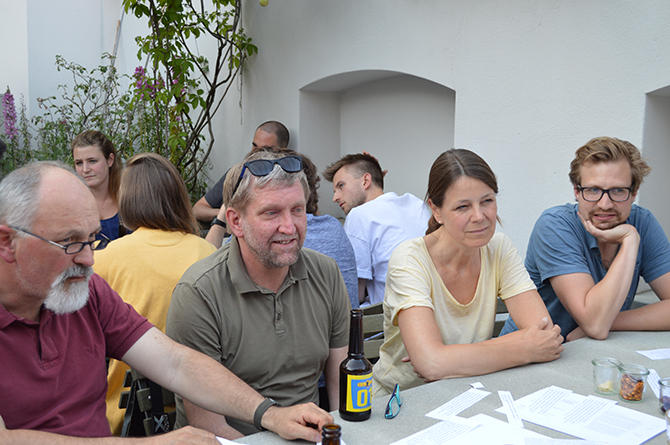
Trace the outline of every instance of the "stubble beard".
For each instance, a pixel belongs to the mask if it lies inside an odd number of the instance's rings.
[[[252,252],[265,267],[270,268],[280,268],[296,264],[301,246],[298,235],[294,235],[298,240],[296,248],[289,252],[284,252],[279,254],[272,251],[272,245],[274,241],[293,239],[295,237],[283,237],[277,235],[273,237],[265,244],[256,238],[252,231],[244,225],[243,230],[245,243]]]
[[[601,230],[608,230],[625,223],[626,219],[622,215],[617,209],[615,209],[604,211],[600,209],[592,209],[588,214],[588,220],[597,228]],[[595,213],[612,213],[616,215],[612,220],[608,221],[598,221],[595,217]]]
[[[365,203],[367,198],[365,193],[362,189],[357,195],[353,197],[351,204],[348,208],[349,209],[345,209],[345,215],[348,215],[352,209],[361,205]]]

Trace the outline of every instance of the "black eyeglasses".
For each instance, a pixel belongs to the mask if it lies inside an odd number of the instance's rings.
[[[101,237],[92,241],[82,242],[74,242],[63,245],[47,239],[21,228],[15,226],[9,225],[9,227],[15,230],[37,238],[48,243],[64,250],[66,254],[71,255],[79,254],[87,245],[91,247],[92,250],[100,250],[105,248],[111,240],[101,233],[96,234]]]
[[[604,194],[607,194],[610,200],[614,202],[626,202],[630,197],[632,187],[619,187],[607,189],[603,189],[596,187],[587,187],[577,186],[578,191],[580,191],[584,200],[591,202],[598,202]]]
[[[274,165],[279,165],[286,173],[296,173],[302,171],[302,161],[300,157],[291,155],[282,158],[271,160],[262,159],[245,162],[232,193],[231,197],[234,196],[244,176],[245,171],[248,169],[254,176],[259,177],[266,176],[270,174],[274,168]]]
[[[392,419],[396,417],[399,413],[402,405],[402,401],[400,395],[399,384],[396,384],[393,391],[391,396],[387,404],[384,417],[387,419]]]

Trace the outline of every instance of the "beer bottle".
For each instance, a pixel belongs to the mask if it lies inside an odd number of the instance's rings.
[[[322,431],[322,445],[340,445],[341,437],[341,427],[336,424],[329,424],[323,426]]]
[[[350,421],[358,421],[367,420],[371,414],[372,364],[364,357],[363,346],[363,329],[362,325],[363,317],[362,310],[354,308],[351,312],[350,335],[348,357],[340,364],[340,389],[339,412],[342,419]]]

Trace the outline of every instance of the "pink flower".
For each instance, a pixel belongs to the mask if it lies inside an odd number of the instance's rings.
[[[16,121],[17,119],[14,98],[8,87],[7,90],[2,97],[2,104],[3,114],[5,129],[5,133],[10,139],[14,138],[18,136],[18,130],[16,127]]]

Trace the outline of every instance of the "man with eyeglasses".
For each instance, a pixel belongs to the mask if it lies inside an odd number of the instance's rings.
[[[168,338],[125,303],[100,277],[92,272],[93,250],[104,248],[109,240],[95,240],[100,228],[97,206],[89,189],[69,168],[57,163],[44,162],[29,164],[8,174],[0,183],[0,358],[0,444],[64,444],[77,443],[116,443],[122,439],[111,436],[105,413],[106,373],[105,356],[121,359],[151,379],[209,409],[251,421],[264,403],[263,397],[215,361]],[[265,409],[258,421],[286,438],[302,438],[314,441],[321,437],[310,424],[321,426],[332,421],[332,417],[315,406],[307,404],[293,407]],[[165,435],[135,440],[139,443],[218,444],[213,434],[194,428],[184,428]]]
[[[610,137],[599,137],[591,140],[577,150],[569,173],[577,204],[567,204],[547,209],[537,221],[529,241],[525,264],[545,303],[553,321],[561,327],[561,334],[569,341],[585,335],[598,339],[605,339],[611,330],[670,330],[670,244],[663,230],[650,211],[633,203],[644,177],[650,170],[637,148],[629,142]],[[630,310],[641,275],[660,299],[659,302]],[[513,321],[509,319],[503,330],[503,334],[515,329]]]
[[[347,354],[350,303],[342,277],[334,260],[313,250],[302,248],[306,230],[306,202],[310,192],[300,157],[272,152],[255,152],[229,171],[223,189],[226,222],[232,234],[231,240],[210,256],[194,264],[184,275],[174,290],[167,320],[167,332],[170,337],[217,360],[267,398],[257,411],[253,423],[233,416],[222,416],[196,406],[189,398],[177,399],[177,425],[190,424],[213,432],[230,440],[261,430],[258,421],[264,410],[274,405],[283,406],[306,402],[318,402],[318,379],[325,369],[330,408],[337,409],[339,398],[339,365]]]

